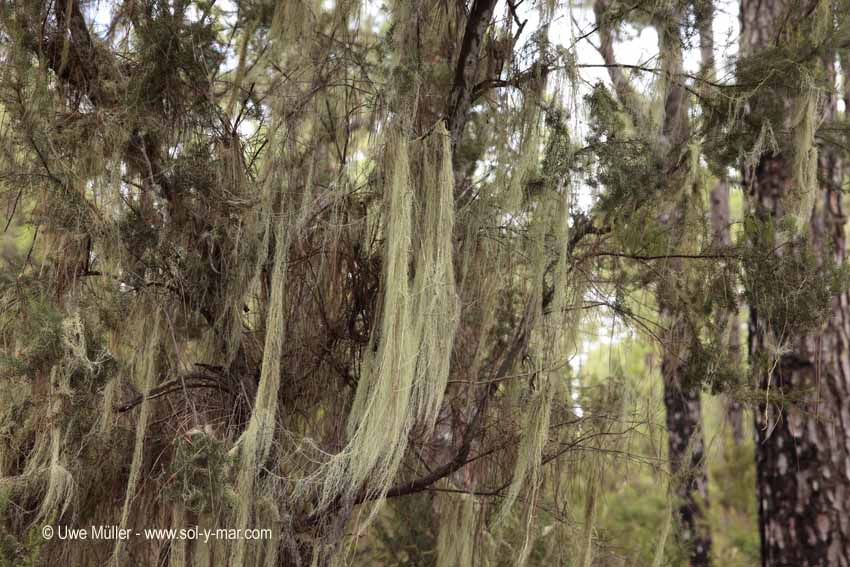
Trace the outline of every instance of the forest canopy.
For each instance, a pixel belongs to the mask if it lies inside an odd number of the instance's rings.
[[[846,261],[844,197],[850,161],[850,3],[843,0],[0,0],[0,565],[339,566],[850,566],[850,274]]]

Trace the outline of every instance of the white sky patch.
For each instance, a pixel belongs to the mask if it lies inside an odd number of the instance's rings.
[[[98,0],[93,4],[88,6],[84,13],[89,22],[90,29],[96,36],[101,37],[105,36],[109,28],[112,19],[111,2],[102,0]]]

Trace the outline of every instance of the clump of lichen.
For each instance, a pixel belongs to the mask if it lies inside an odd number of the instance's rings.
[[[222,504],[227,485],[226,468],[228,464],[227,450],[223,442],[213,436],[194,429],[181,437],[175,439],[173,457],[169,464],[169,479],[165,488],[166,494],[184,503],[186,509],[198,513],[212,513]]]

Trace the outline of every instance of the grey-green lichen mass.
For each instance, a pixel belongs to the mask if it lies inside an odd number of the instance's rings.
[[[297,0],[0,0],[0,567],[47,565],[541,567],[776,565],[850,567],[850,472],[850,303],[843,207],[849,163],[850,7],[846,0],[441,1]],[[131,537],[111,538],[97,526],[125,530]]]

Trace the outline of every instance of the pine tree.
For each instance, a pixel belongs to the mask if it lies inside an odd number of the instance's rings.
[[[782,133],[776,150],[767,149],[744,174],[753,221],[752,238],[765,260],[765,267],[787,265],[808,273],[806,278],[782,281],[784,272],[774,274],[781,291],[750,290],[750,352],[754,376],[761,388],[756,416],[758,505],[763,565],[847,565],[850,557],[850,537],[846,505],[850,479],[846,467],[850,435],[846,415],[850,376],[847,371],[847,293],[830,286],[834,267],[846,258],[841,188],[843,174],[836,149],[824,139],[815,139],[818,126],[836,119],[834,44],[839,28],[830,2],[744,2],[741,10],[742,35],[741,46],[745,64],[739,67],[759,76],[785,71],[786,77],[767,81],[749,103],[754,110],[761,104],[770,105],[751,117],[753,123],[772,121],[772,131]],[[792,296],[809,301],[807,315],[793,309],[785,311],[778,302],[792,303]],[[801,292],[803,286],[811,286],[812,279],[826,290]]]

